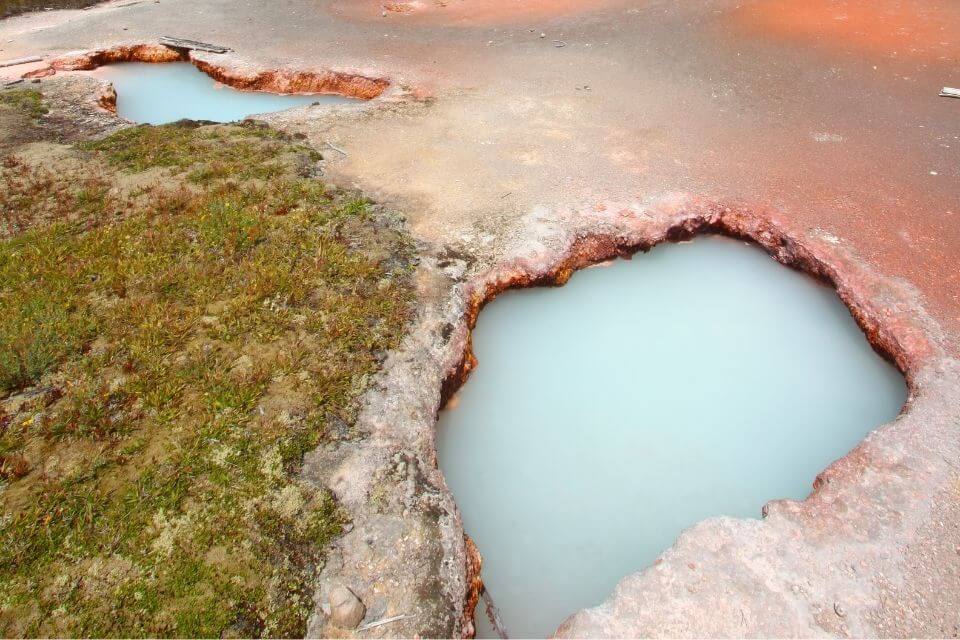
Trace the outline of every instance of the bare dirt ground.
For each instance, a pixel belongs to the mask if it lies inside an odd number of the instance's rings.
[[[378,3],[337,0],[286,0],[281,3],[239,3],[226,0],[164,0],[129,5],[119,2],[81,12],[47,12],[0,21],[0,59],[36,54],[48,56],[175,35],[232,47],[224,61],[264,69],[330,69],[386,78],[418,100],[381,99],[382,106],[339,116],[306,108],[271,116],[273,125],[345,151],[328,154],[326,177],[344,186],[356,187],[405,212],[412,232],[437,255],[438,291],[516,258],[562,249],[564,236],[543,229],[573,229],[582,216],[653,215],[689,194],[775,214],[797,237],[806,235],[855,255],[856,265],[911,292],[909,308],[927,310],[945,359],[914,370],[923,407],[843,472],[839,491],[786,516],[776,509],[765,524],[721,523],[693,531],[658,569],[626,580],[608,604],[576,617],[563,628],[570,635],[952,635],[958,631],[960,536],[953,514],[959,509],[956,409],[951,406],[960,323],[960,101],[937,97],[941,87],[960,85],[960,12],[951,2],[884,0],[705,0],[687,3],[631,0],[540,2],[465,0]],[[387,514],[362,520],[342,544],[343,557],[367,567],[331,570],[384,579],[376,588],[383,615],[406,612],[390,600],[396,562],[431,527],[407,522],[388,505]],[[406,394],[420,414],[379,429],[414,449],[420,465],[431,466],[430,437],[399,432],[430,420],[443,370],[397,377],[431,388]],[[328,481],[348,507],[368,499],[359,473],[400,465],[384,439],[382,448]],[[370,636],[425,632],[414,621],[367,630]],[[688,584],[675,572],[690,563],[715,567]],[[857,519],[836,525],[838,506],[823,506],[836,499]],[[420,576],[421,600],[440,599]],[[434,354],[418,361],[429,370],[447,357]],[[365,544],[362,531],[392,532]],[[449,622],[430,631],[459,632],[462,627]],[[0,69],[11,79],[29,68]],[[448,308],[430,321],[456,316]]]

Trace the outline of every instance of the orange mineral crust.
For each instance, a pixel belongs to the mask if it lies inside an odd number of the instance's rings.
[[[930,61],[957,60],[960,55],[960,5],[942,0],[926,2],[895,0],[772,0],[746,3],[731,15],[739,29],[751,35],[794,41],[836,51],[872,55],[915,58]]]

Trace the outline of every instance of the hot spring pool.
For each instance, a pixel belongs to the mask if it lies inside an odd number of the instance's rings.
[[[776,263],[759,249],[734,240],[708,236],[687,244],[659,246],[648,254],[577,273],[565,287],[507,292],[482,311],[473,338],[478,367],[439,419],[439,462],[463,514],[465,528],[484,556],[483,577],[511,637],[544,637],[577,610],[601,603],[622,577],[650,565],[686,528],[709,516],[760,517],[765,502],[778,498],[804,499],[819,472],[854,447],[868,432],[896,417],[908,394],[902,376],[874,352],[833,290]],[[477,617],[480,637],[491,637],[481,601]]]
[[[117,114],[136,123],[163,124],[187,118],[220,122],[231,122],[256,114],[268,113],[317,102],[328,104],[354,103],[355,99],[326,95],[287,95],[237,90],[217,82],[187,62],[156,64],[134,62],[102,66],[94,72],[97,76],[112,82],[117,92]]]

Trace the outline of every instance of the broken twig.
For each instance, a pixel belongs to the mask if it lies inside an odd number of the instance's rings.
[[[483,598],[488,619],[501,640],[505,640],[509,637],[500,617],[499,612],[492,599],[491,596],[485,585],[481,592],[481,597]]]
[[[948,87],[944,87],[941,91],[939,95],[942,97],[960,98],[960,89]]]
[[[226,53],[231,50],[225,47],[196,41],[166,36],[162,36],[159,41],[162,45],[178,49],[196,50],[220,54]]]
[[[357,631],[363,631],[367,630],[401,620],[412,616],[406,614],[402,614],[392,617],[386,618],[373,622],[369,623],[358,628]]]
[[[344,150],[334,145],[328,141],[324,141],[326,145],[333,150],[338,152],[345,156],[348,156],[348,153]]]
[[[43,58],[39,56],[28,56],[20,58],[8,60],[0,62],[0,68],[5,67],[16,66],[35,62],[39,62],[43,60]]]

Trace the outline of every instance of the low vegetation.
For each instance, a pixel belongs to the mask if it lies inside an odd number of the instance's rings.
[[[29,117],[35,119],[47,113],[47,109],[43,104],[42,99],[42,95],[39,91],[32,89],[10,89],[0,93],[0,104],[10,107],[25,114]]]
[[[88,7],[98,3],[103,0],[0,0],[0,18],[7,17],[31,11],[39,11],[51,9],[78,9]]]
[[[357,400],[387,351],[398,343],[409,316],[411,251],[406,238],[361,198],[329,190],[311,175],[317,153],[262,126],[173,126],[129,128],[103,140],[66,150],[62,171],[46,168],[28,148],[3,158],[0,175],[0,342],[0,632],[5,636],[302,636],[312,602],[312,580],[326,544],[344,525],[332,496],[297,479],[304,453],[328,439],[350,438]],[[29,99],[15,108],[36,109]]]

